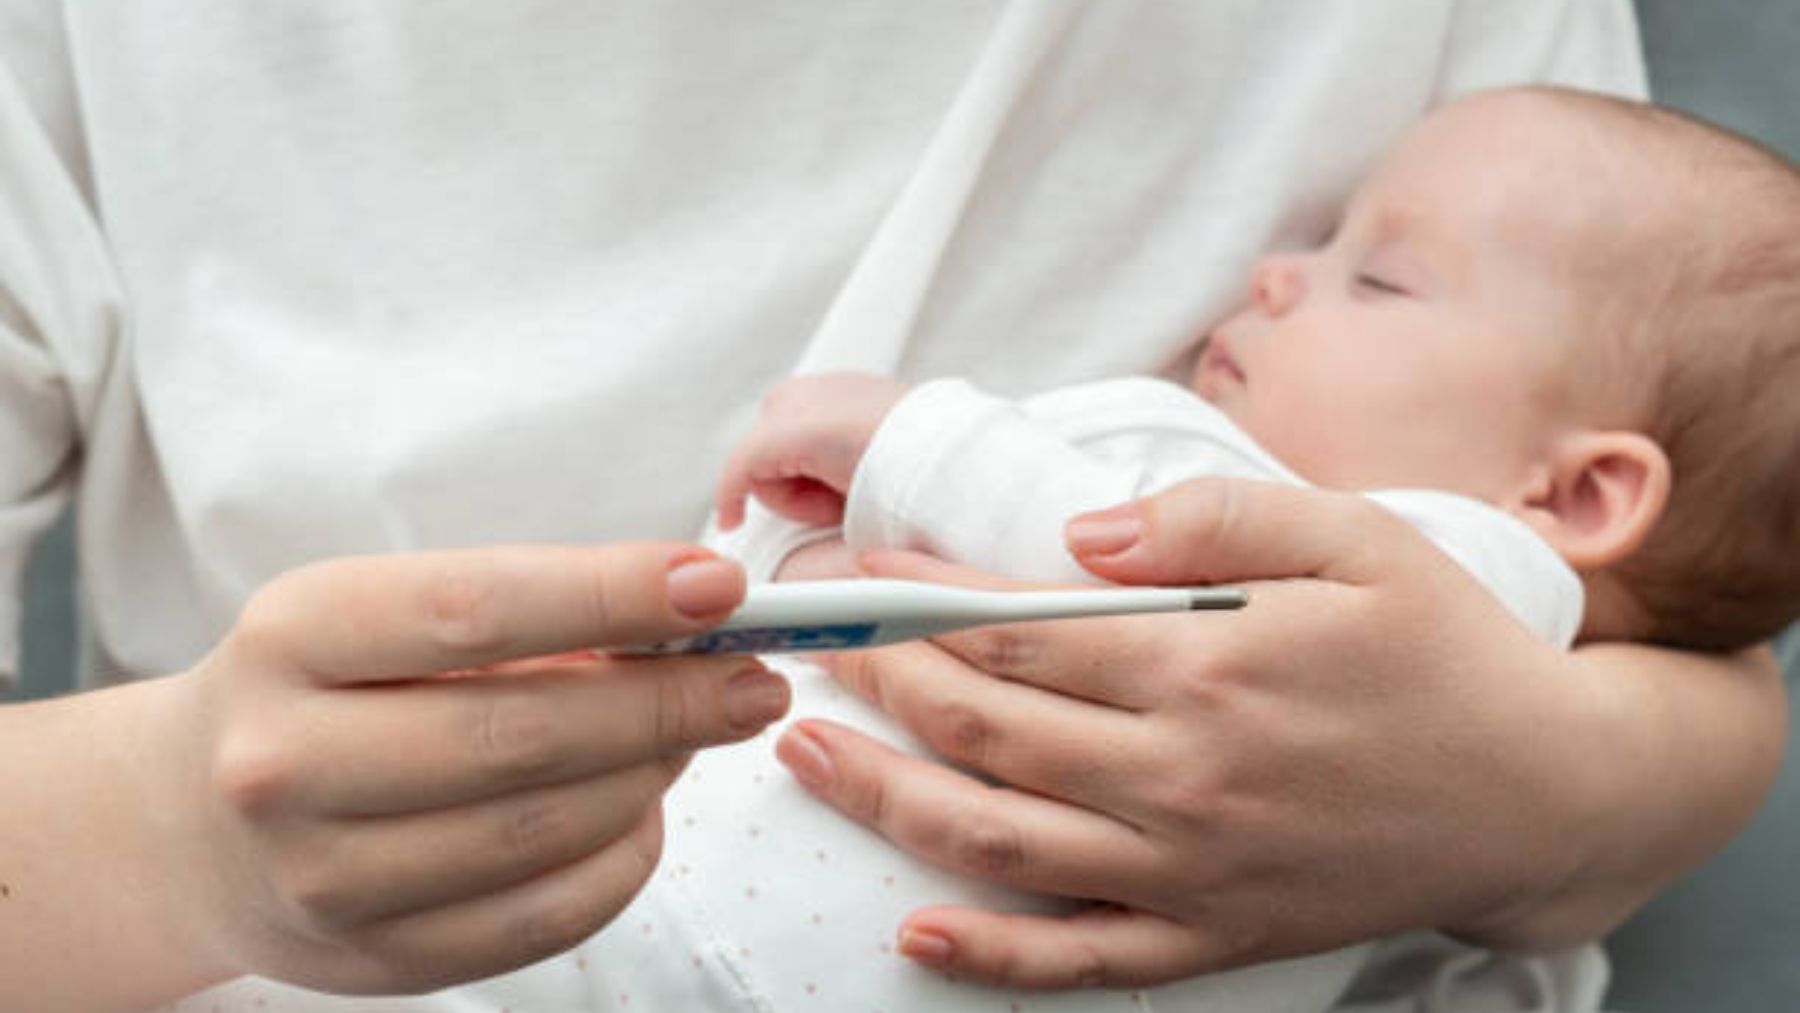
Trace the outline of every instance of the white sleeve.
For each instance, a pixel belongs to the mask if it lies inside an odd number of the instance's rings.
[[[68,500],[76,464],[83,403],[106,367],[108,338],[118,331],[116,285],[85,190],[85,168],[79,145],[54,4],[14,4],[0,11],[0,684],[10,683],[17,670],[23,573],[30,549]]]
[[[939,380],[916,387],[893,408],[862,457],[846,503],[845,538],[854,550],[884,547],[922,551],[1024,580],[1092,583],[1094,579],[1063,548],[1062,524],[1074,513],[1115,505],[1146,493],[1155,478],[1146,468],[1128,462],[1103,460],[1079,449],[1016,404],[985,393],[960,380]]]

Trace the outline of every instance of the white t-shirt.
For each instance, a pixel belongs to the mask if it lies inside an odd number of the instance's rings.
[[[78,489],[80,569],[101,678],[178,671],[219,637],[248,593],[282,569],[326,555],[508,540],[585,541],[697,531],[716,464],[767,386],[801,362],[970,378],[1008,395],[1106,376],[1156,372],[1234,299],[1248,264],[1267,247],[1316,240],[1363,169],[1420,111],[1450,95],[1491,84],[1546,79],[1641,94],[1642,67],[1627,0],[1210,0],[1206,4],[852,0],[766,9],[721,1],[496,4],[473,0],[337,5],[305,0],[138,0],[123,4],[4,0],[0,14],[0,662],[13,667],[18,575],[30,541]]]
[[[327,3],[311,0],[0,1],[0,672],[16,655],[17,580],[32,538],[75,496],[90,683],[181,670],[217,640],[251,591],[285,568],[328,555],[510,540],[579,542],[698,531],[717,463],[769,384],[798,366],[885,369],[906,377],[963,374],[1006,394],[1159,369],[1232,302],[1247,265],[1267,247],[1315,241],[1369,161],[1427,106],[1481,86],[1545,79],[1641,95],[1643,72],[1628,0],[1213,0],[1204,4],[858,0],[764,7],[725,0]]]

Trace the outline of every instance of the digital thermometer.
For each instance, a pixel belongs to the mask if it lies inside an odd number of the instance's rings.
[[[773,654],[858,649],[924,638],[964,628],[999,623],[1079,617],[1242,608],[1248,596],[1237,588],[1112,588],[1006,591],[967,589],[923,582],[888,579],[850,579],[752,585],[743,603],[721,624],[701,634],[622,652],[644,654]]]

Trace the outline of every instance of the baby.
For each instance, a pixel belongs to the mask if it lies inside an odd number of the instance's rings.
[[[893,379],[855,375],[800,377],[778,387],[724,471],[718,505],[721,528],[736,527],[750,493],[778,514],[812,525],[843,523],[848,548],[914,547],[1026,579],[1089,579],[1061,547],[1060,526],[1072,513],[1108,506],[1203,473],[1256,477],[1368,492],[1418,524],[1546,637],[1648,641],[1700,649],[1734,648],[1767,639],[1800,611],[1800,281],[1800,171],[1755,144],[1663,109],[1578,92],[1536,88],[1489,93],[1445,107],[1408,134],[1354,194],[1338,232],[1319,248],[1267,257],[1252,270],[1248,300],[1201,344],[1186,389],[1148,378],[1107,381],[1008,403],[948,379],[910,389]],[[841,569],[815,547],[789,558],[783,575]]]

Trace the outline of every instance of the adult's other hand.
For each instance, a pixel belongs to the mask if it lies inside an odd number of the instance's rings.
[[[744,593],[742,570],[689,545],[635,544],[587,548],[518,547],[336,560],[290,572],[257,594],[219,647],[164,694],[156,750],[172,754],[159,804],[185,800],[161,818],[161,841],[199,945],[231,973],[251,971],[325,990],[351,992],[421,991],[518,967],[572,946],[614,917],[648,878],[661,852],[660,798],[694,748],[750,737],[787,708],[787,685],[745,658],[637,658],[607,655],[594,647],[641,644],[696,631],[723,618]]]
[[[953,869],[1027,889],[1097,901],[1095,907],[1065,919],[951,908],[917,911],[900,930],[903,953],[966,978],[1025,987],[1148,984],[1426,926],[1503,934],[1511,921],[1552,900],[1597,846],[1589,831],[1606,821],[1611,790],[1586,733],[1618,719],[1603,685],[1570,676],[1566,656],[1531,635],[1476,583],[1396,517],[1354,495],[1204,479],[1070,526],[1070,547],[1095,574],[1128,583],[1247,583],[1252,601],[1244,611],[995,627],[829,661],[838,678],[889,712],[943,756],[1005,784],[1001,787],[891,750],[837,725],[805,721],[783,737],[778,752],[808,788],[909,851]],[[876,573],[968,582],[981,578],[920,557],[882,553],[864,561]]]

